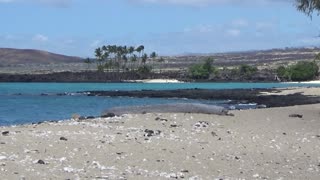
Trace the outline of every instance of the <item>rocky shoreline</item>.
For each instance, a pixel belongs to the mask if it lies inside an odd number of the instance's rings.
[[[158,73],[149,73],[127,72],[108,72],[86,71],[81,72],[58,72],[50,73],[28,74],[10,74],[0,73],[0,82],[95,82],[99,83],[112,82],[121,82],[134,81],[144,79],[175,79],[179,81],[190,82],[277,82],[273,73],[269,72],[261,72],[251,77],[243,76],[232,76],[230,72],[223,75],[212,77],[209,79],[200,80],[202,79],[191,79],[186,71],[174,71]]]
[[[119,97],[135,97],[142,98],[146,97],[153,98],[186,98],[191,99],[214,100],[230,100],[230,104],[245,103],[256,103],[259,105],[264,105],[267,107],[282,107],[298,105],[315,104],[320,103],[320,96],[307,95],[297,92],[289,94],[276,94],[277,92],[279,93],[287,89],[241,89],[219,90],[193,89],[181,89],[179,90],[152,90],[130,91],[94,91],[84,92],[89,96],[96,96]],[[263,93],[274,93],[269,95]]]

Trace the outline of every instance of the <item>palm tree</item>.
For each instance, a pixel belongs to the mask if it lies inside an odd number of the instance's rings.
[[[143,65],[145,65],[148,58],[148,56],[145,52],[145,54],[143,54],[142,59],[141,58]]]
[[[91,58],[86,58],[84,61],[85,64],[86,62],[87,66],[87,71],[89,71],[90,65],[92,63],[90,59]]]
[[[131,65],[131,70],[132,72],[134,68],[135,70],[135,63],[136,63],[138,58],[136,54],[132,54],[134,55],[130,58],[132,64]]]
[[[103,65],[102,67],[103,57],[103,53],[101,48],[99,46],[96,50],[95,48],[95,56],[97,60],[97,70],[99,71],[103,71]]]
[[[161,63],[165,62],[164,61],[164,58],[162,57],[161,56],[159,60],[158,61],[159,65],[159,69],[160,75],[162,72],[162,67]]]
[[[151,60],[152,60],[151,65],[153,68],[155,59],[157,56],[156,52],[152,52],[150,55]]]

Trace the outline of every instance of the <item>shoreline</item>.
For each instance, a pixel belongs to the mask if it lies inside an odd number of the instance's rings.
[[[158,179],[187,178],[200,179],[233,179],[237,178],[248,179],[317,179],[320,171],[320,124],[319,120],[320,104],[238,111],[231,111],[235,116],[225,116],[198,114],[164,113],[157,113],[130,115],[110,118],[100,118],[89,120],[73,120],[9,127],[0,127],[0,160],[2,179],[18,179],[24,177],[28,179],[41,178],[73,179],[77,178],[106,179]],[[303,117],[289,117],[293,114],[298,114]]]
[[[287,88],[265,89],[227,89],[219,90],[197,89],[189,89],[167,90],[150,90],[128,91],[89,91],[83,92],[90,96],[95,96],[118,97],[133,97],[142,98],[146,97],[153,98],[185,98],[189,99],[212,100],[230,100],[230,104],[252,103],[256,103],[259,105],[266,105],[266,107],[281,107],[298,105],[311,104],[315,104],[320,103],[320,88],[314,88]],[[305,94],[302,92],[307,92]]]

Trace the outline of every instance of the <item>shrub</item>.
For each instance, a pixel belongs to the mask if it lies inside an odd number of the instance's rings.
[[[211,73],[215,72],[215,73],[217,72],[216,68],[212,67],[214,66],[212,65],[214,60],[212,58],[208,58],[203,64],[198,64],[194,65],[189,68],[189,71],[191,78],[196,79],[207,79],[209,78]]]
[[[300,81],[313,80],[318,74],[319,68],[315,62],[300,62],[296,64],[289,68],[289,73],[291,80],[296,81]]]
[[[208,69],[204,68],[204,66],[200,64],[196,64],[198,65],[193,65],[189,70],[190,74],[193,79],[208,79],[210,75],[210,71],[209,73]]]
[[[138,73],[142,74],[146,74],[151,73],[152,69],[152,67],[146,65],[142,65],[144,66],[139,67],[137,71]]]
[[[257,67],[252,66],[245,64],[244,64],[239,67],[239,71],[240,75],[249,76],[251,76],[258,71]]]
[[[318,65],[314,62],[298,62],[297,64],[290,66],[286,68],[282,66],[280,66],[277,70],[277,75],[283,78],[294,81],[302,81],[313,80],[318,74],[319,69]]]

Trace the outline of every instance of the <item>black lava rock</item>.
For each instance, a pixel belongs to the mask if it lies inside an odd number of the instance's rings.
[[[113,113],[107,113],[101,116],[103,118],[111,118],[117,116]]]
[[[297,114],[292,114],[290,115],[289,116],[289,117],[296,118],[303,118],[303,115]]]
[[[89,116],[85,119],[95,119],[95,117],[93,116]]]
[[[65,141],[69,140],[68,139],[64,137],[60,137],[60,140]]]
[[[42,165],[46,163],[42,160],[38,160],[37,164],[38,162],[38,164],[42,164]]]
[[[8,136],[9,135],[9,131],[5,131],[3,132],[2,133],[3,136]]]

